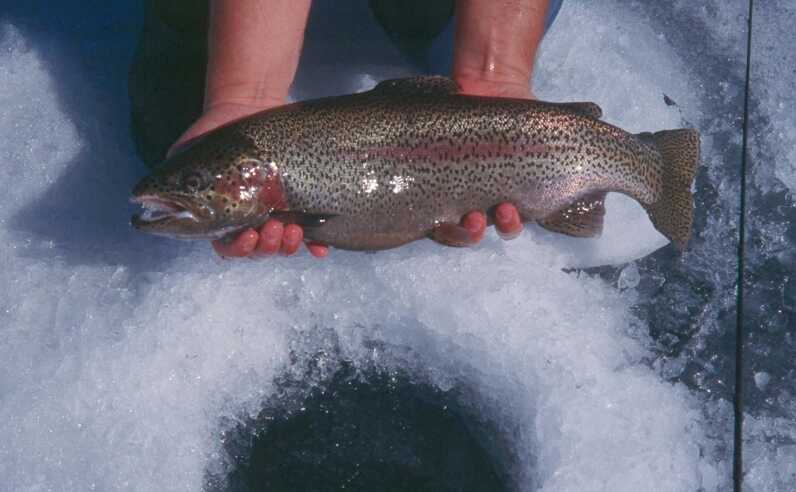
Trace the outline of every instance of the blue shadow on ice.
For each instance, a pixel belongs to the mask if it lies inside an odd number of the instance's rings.
[[[135,41],[141,30],[141,10],[137,1],[111,2],[49,2],[15,3],[6,7],[3,18],[22,32],[30,47],[42,60],[51,78],[60,111],[67,116],[76,128],[82,147],[78,154],[67,163],[64,171],[42,196],[11,219],[11,228],[52,246],[41,251],[33,249],[29,254],[37,256],[53,256],[74,265],[93,264],[118,264],[145,270],[153,269],[177,254],[177,248],[133,233],[129,225],[129,217],[133,208],[126,203],[132,185],[146,170],[134,157],[129,135],[127,91],[126,80]],[[145,254],[149,250],[156,250],[157,254]]]

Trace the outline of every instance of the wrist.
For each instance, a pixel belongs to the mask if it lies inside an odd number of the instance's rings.
[[[208,59],[205,89],[205,110],[224,104],[233,104],[262,107],[268,107],[283,104],[295,74],[301,49],[310,0],[211,0],[208,39]]]
[[[452,72],[453,76],[456,80],[509,85],[526,85],[531,81],[535,52],[530,56],[526,50],[512,50],[510,46],[505,46],[498,40],[482,38],[462,40],[456,47]]]
[[[507,77],[497,76],[493,73],[485,73],[480,71],[454,70],[453,77],[459,86],[461,94],[502,97],[521,98],[534,98],[530,86],[530,75],[525,76]]]
[[[288,88],[276,88],[261,82],[232,81],[223,83],[217,82],[212,85],[209,80],[205,93],[204,110],[206,112],[222,106],[239,106],[257,108],[266,108],[284,104],[288,93]]]
[[[519,0],[505,1],[483,0],[456,0],[456,26],[453,71],[453,77],[461,85],[462,92],[512,97],[530,97],[529,87],[537,49],[542,37],[544,28],[544,16],[547,9],[548,0]]]

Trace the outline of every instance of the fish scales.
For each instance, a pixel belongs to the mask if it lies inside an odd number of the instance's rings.
[[[305,238],[345,249],[381,249],[393,247],[430,235],[442,224],[456,224],[471,210],[487,210],[504,201],[516,205],[524,222],[536,221],[552,230],[577,235],[599,234],[602,218],[602,198],[606,192],[626,193],[649,209],[653,222],[667,222],[667,228],[680,228],[670,239],[682,247],[690,231],[690,185],[698,156],[698,138],[692,129],[634,135],[600,120],[600,109],[592,103],[549,103],[540,101],[458,95],[454,82],[437,76],[385,81],[369,92],[293,104],[260,113],[219,130],[174,159],[136,188],[135,197],[156,197],[182,210],[200,210],[191,200],[202,193],[180,191],[185,178],[200,169],[206,186],[205,205],[220,202],[212,214],[218,230],[257,226],[270,216],[287,213],[305,227]],[[656,140],[669,139],[683,162],[669,163]],[[279,203],[264,203],[262,190],[266,181],[279,190]],[[685,200],[680,216],[673,217],[669,203],[672,198]],[[151,232],[169,233],[168,220],[159,226],[155,220]],[[226,192],[219,182],[238,183],[235,193]],[[323,218],[313,223],[306,218]],[[172,221],[171,230],[180,226]]]
[[[426,95],[398,99],[377,91],[360,95],[356,101],[334,98],[299,106],[274,118],[253,120],[240,128],[263,152],[262,159],[279,167],[290,209],[316,214],[337,215],[321,228],[307,231],[311,239],[349,248],[370,247],[384,235],[400,234],[404,243],[426,235],[437,223],[456,222],[470,210],[486,210],[503,201],[516,204],[524,221],[540,219],[574,201],[581,194],[600,188],[626,192],[640,201],[653,201],[660,189],[660,155],[628,134],[590,117],[544,103],[490,98]],[[272,139],[276,126],[285,137]]]

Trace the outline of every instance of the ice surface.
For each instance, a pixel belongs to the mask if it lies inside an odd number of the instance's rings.
[[[757,140],[757,146],[752,151],[757,159],[768,161],[766,166],[759,165],[758,173],[772,174],[792,192],[796,192],[796,148],[793,144],[796,140],[796,115],[793,110],[796,105],[796,96],[792,89],[792,83],[796,78],[796,53],[786,47],[793,38],[792,31],[789,27],[796,18],[796,4],[785,0],[774,0],[758,4],[754,13],[752,75],[752,92],[757,110],[765,116],[764,121],[755,121],[752,126],[752,130]],[[777,186],[771,181],[769,188]],[[767,143],[767,149],[762,147],[763,142]],[[772,149],[775,155],[771,155]]]
[[[93,37],[70,51],[46,30],[28,29],[13,19],[3,24],[0,42],[0,130],[6,137],[0,143],[0,283],[6,288],[0,302],[3,342],[0,346],[0,475],[7,490],[200,490],[208,473],[223,474],[230,465],[222,444],[223,431],[256,414],[279,394],[278,379],[326,352],[357,367],[407,371],[415,380],[469,396],[459,403],[488,420],[509,444],[511,481],[521,490],[726,490],[729,478],[729,403],[663,372],[649,322],[635,313],[650,267],[624,266],[618,287],[600,277],[566,269],[583,256],[589,264],[636,259],[662,243],[631,204],[608,204],[632,222],[624,224],[609,218],[603,240],[577,246],[535,229],[507,244],[491,236],[474,250],[445,249],[427,242],[376,255],[338,252],[323,263],[304,257],[264,262],[227,262],[214,259],[206,244],[173,242],[134,234],[127,226],[126,196],[136,173],[143,174],[127,139],[123,88],[124,62],[103,69],[97,61],[125,60],[134,39],[130,28],[112,51],[97,53]],[[707,119],[699,80],[667,43],[648,16],[611,2],[589,8],[568,2],[543,48],[536,88],[538,96],[565,100],[592,99],[601,102],[609,120],[635,132],[682,125],[682,119]],[[308,58],[333,79],[308,80],[313,66],[303,66],[295,98],[359,89],[378,79],[410,72],[383,38],[374,35],[365,52],[383,45],[388,54],[371,66],[344,55]],[[714,327],[692,340],[704,350],[707,336],[724,336],[712,311],[696,321]],[[725,214],[715,214],[697,243],[715,244]],[[306,384],[321,385],[329,373],[322,367]],[[706,163],[715,164],[722,160],[708,141]],[[84,17],[119,37],[119,26]],[[663,93],[678,103],[678,110],[664,104]],[[702,177],[721,189],[722,178]],[[328,55],[332,48],[308,48]]]
[[[794,200],[796,188],[796,116],[793,110],[796,103],[793,87],[796,82],[796,59],[792,47],[796,41],[792,25],[796,20],[796,7],[791,1],[754,2],[752,44],[748,198],[747,203],[747,249],[745,312],[744,326],[747,334],[745,342],[747,367],[744,379],[745,418],[744,423],[744,465],[749,491],[783,491],[796,489],[795,449],[796,437],[796,371],[793,356],[796,343],[793,331],[796,321],[796,207]]]

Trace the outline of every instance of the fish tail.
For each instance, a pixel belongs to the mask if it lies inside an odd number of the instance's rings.
[[[693,219],[693,199],[691,187],[699,160],[699,132],[694,129],[676,129],[638,135],[644,140],[653,144],[661,154],[663,162],[663,186],[659,198],[656,202],[644,205],[654,226],[670,240],[679,251],[683,252],[690,238]]]

